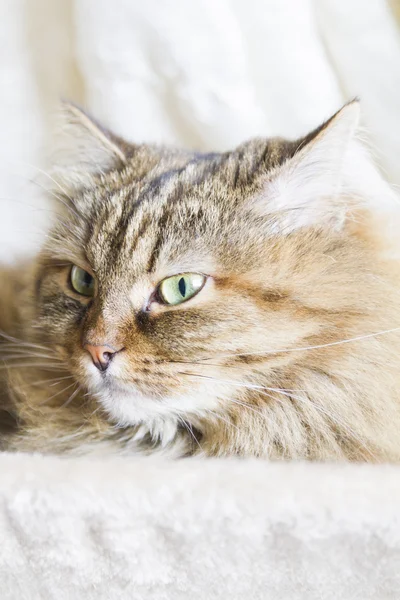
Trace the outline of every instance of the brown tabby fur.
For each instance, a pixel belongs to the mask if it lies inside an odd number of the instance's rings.
[[[238,455],[277,458],[337,459],[376,461],[400,459],[400,358],[399,261],[393,259],[398,248],[388,231],[399,218],[396,205],[381,213],[354,193],[327,187],[313,206],[295,204],[309,178],[297,184],[295,196],[282,208],[270,190],[275,180],[299,166],[328,138],[348,107],[303,140],[255,139],[226,154],[203,154],[141,145],[131,146],[100,128],[74,107],[66,107],[67,125],[89,140],[56,167],[53,192],[59,203],[59,217],[38,257],[32,263],[1,273],[0,327],[5,334],[0,349],[2,361],[2,448],[59,452],[123,451],[164,449],[177,456],[198,453],[214,456]],[[153,290],[163,278],[181,272],[200,272],[210,276],[202,292],[181,306],[167,307],[151,301]],[[104,374],[96,370],[82,344],[86,342],[124,347]],[[68,282],[72,263],[95,275],[97,290],[93,301],[75,293]],[[321,157],[313,158],[316,178],[324,177]],[[342,172],[332,173],[335,184]]]

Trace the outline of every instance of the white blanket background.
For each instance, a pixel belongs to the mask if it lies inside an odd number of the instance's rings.
[[[385,177],[394,185],[400,185],[400,2],[391,0],[0,0],[0,260],[9,262],[36,251],[49,213],[44,191],[34,181],[45,152],[51,114],[59,96],[70,97],[129,140],[183,144],[201,149],[227,149],[253,135],[299,135],[314,127],[354,96],[361,96],[366,134]],[[400,598],[400,470],[395,467],[266,464],[250,461],[160,463],[133,458],[102,461],[3,455],[0,459],[0,600],[241,599],[264,600],[383,600]]]
[[[115,459],[110,460],[64,459],[2,455],[0,459],[0,596],[3,600],[398,600],[400,596],[400,471],[394,466],[374,466],[298,464],[272,464],[254,461],[187,460],[173,463],[144,459]]]

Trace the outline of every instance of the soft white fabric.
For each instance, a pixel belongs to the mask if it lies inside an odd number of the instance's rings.
[[[149,459],[124,459],[102,460],[45,458],[37,456],[3,455],[0,459],[0,587],[2,600],[244,600],[394,600],[400,596],[400,471],[399,467],[375,466],[298,464],[272,464],[254,461],[196,461],[162,462]]]

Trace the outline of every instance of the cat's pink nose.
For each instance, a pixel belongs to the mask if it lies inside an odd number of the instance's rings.
[[[101,371],[105,371],[108,367],[113,357],[118,351],[108,345],[94,345],[87,343],[83,347],[88,351],[92,358],[93,364]]]

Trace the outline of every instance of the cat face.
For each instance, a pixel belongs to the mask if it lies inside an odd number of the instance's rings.
[[[308,318],[299,319],[298,327],[293,327],[294,310],[289,299],[289,282],[279,274],[285,261],[278,238],[260,227],[260,217],[247,209],[242,196],[254,192],[243,190],[232,192],[229,179],[236,157],[181,156],[178,168],[175,161],[163,161],[138,180],[121,178],[112,191],[105,185],[74,199],[74,213],[70,213],[70,227],[60,226],[55,233],[57,241],[46,259],[40,286],[39,318],[78,379],[98,396],[112,416],[122,423],[134,423],[153,414],[167,415],[171,412],[195,412],[216,409],[220,399],[234,394],[236,377],[226,365],[238,365],[238,372],[252,360],[234,354],[287,346],[314,330]],[[217,169],[224,173],[216,185]],[[244,230],[237,225],[246,223]]]
[[[352,336],[369,312],[369,303],[360,297],[360,288],[372,290],[370,274],[372,256],[370,248],[348,223],[348,214],[356,214],[359,207],[342,201],[353,181],[344,162],[357,116],[357,104],[352,104],[300,143],[277,140],[254,140],[224,154],[201,154],[141,146],[130,146],[100,129],[87,128],[86,117],[73,108],[69,118],[79,130],[72,137],[86,140],[85,161],[81,165],[79,156],[66,166],[59,167],[59,198],[64,210],[40,259],[36,279],[36,318],[40,330],[85,389],[98,400],[112,421],[124,425],[203,419],[235,413],[242,406],[285,403],[294,374],[305,368],[323,370],[336,354],[298,353],[298,347],[316,346]]]

